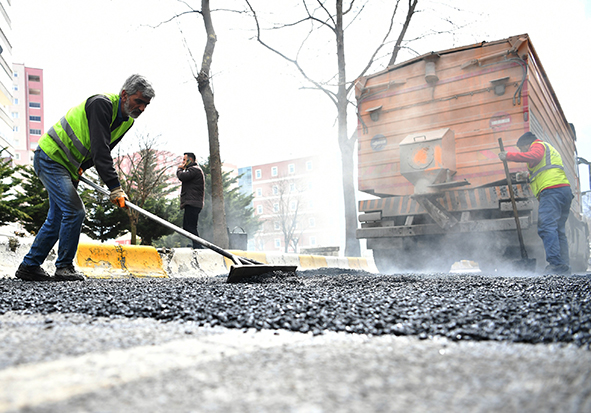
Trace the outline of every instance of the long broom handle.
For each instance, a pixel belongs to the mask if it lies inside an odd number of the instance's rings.
[[[515,199],[515,196],[511,179],[507,161],[503,159],[503,163],[508,186],[512,205],[515,218],[518,235],[520,245],[521,253],[523,259],[528,259],[527,251],[526,251],[523,239],[522,232]],[[498,139],[500,150],[504,152],[504,146],[501,138]]]
[[[126,206],[161,224],[174,231],[186,237],[191,239],[231,260],[237,265],[262,264],[254,260],[237,256],[191,233],[181,228],[176,226],[165,220],[147,211],[127,200],[125,202]],[[95,183],[80,175],[80,180],[106,196],[110,196],[110,192]]]

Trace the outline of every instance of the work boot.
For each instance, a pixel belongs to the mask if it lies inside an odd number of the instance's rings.
[[[571,271],[569,266],[565,264],[560,265],[556,265],[550,264],[545,267],[544,275],[571,275]]]
[[[21,263],[17,270],[15,274],[16,277],[22,280],[29,281],[51,281],[52,277],[42,268],[39,266],[28,266]]]
[[[68,265],[68,266],[57,268],[55,273],[54,280],[57,281],[81,281],[85,279],[84,275],[76,270],[73,265]]]

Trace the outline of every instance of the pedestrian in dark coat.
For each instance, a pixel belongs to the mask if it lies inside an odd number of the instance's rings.
[[[188,152],[184,153],[183,162],[179,167],[177,171],[177,177],[182,183],[180,199],[180,208],[184,210],[183,225],[183,229],[199,237],[198,228],[198,221],[199,215],[204,205],[205,176],[202,170],[196,162],[196,158],[194,153]],[[193,249],[199,249],[203,248],[199,243],[193,240],[192,245]]]

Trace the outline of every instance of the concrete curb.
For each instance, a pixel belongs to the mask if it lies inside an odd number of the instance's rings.
[[[178,278],[223,276],[228,274],[231,262],[226,258],[208,249],[195,250],[188,248],[182,248],[158,250],[152,247],[94,243],[80,243],[76,260],[77,268],[90,278],[106,279],[127,278]],[[377,273],[378,271],[372,259],[359,257],[350,258],[309,255],[255,252],[247,251],[231,251],[232,253],[272,265],[295,265],[301,270],[324,268],[333,268],[356,269]],[[28,251],[33,238],[10,237],[0,236],[0,278],[12,278],[23,257]],[[43,266],[51,275],[55,270],[56,248],[55,246]]]
[[[163,262],[163,266],[169,277],[179,278],[201,276],[216,276],[227,275],[232,264],[230,260],[210,250],[194,250],[190,248],[178,248],[173,250],[159,251]],[[357,257],[353,258],[339,257],[329,257],[309,255],[255,252],[231,250],[233,254],[253,259],[266,264],[275,265],[295,265],[301,270],[323,268],[337,268],[358,269],[376,273],[378,271],[372,259]]]

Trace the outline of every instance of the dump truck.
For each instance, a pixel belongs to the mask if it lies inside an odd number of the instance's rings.
[[[476,262],[482,271],[500,271],[521,258],[517,225],[503,163],[498,159],[500,137],[507,151],[518,151],[516,141],[524,132],[531,131],[540,139],[550,143],[560,152],[574,196],[567,225],[571,269],[577,272],[586,270],[589,258],[589,229],[583,217],[577,158],[575,127],[567,120],[529,36],[524,34],[497,41],[479,43],[426,54],[358,79],[355,85],[358,113],[358,189],[371,196],[359,202],[357,238],[365,240],[380,271],[405,270],[410,271],[449,270],[452,264],[460,260]],[[518,182],[515,176],[518,171],[527,171],[526,163],[510,163],[509,167],[523,239],[529,257],[537,260],[537,270],[542,271],[546,265],[543,244],[537,233],[537,216],[538,202],[527,182]]]

